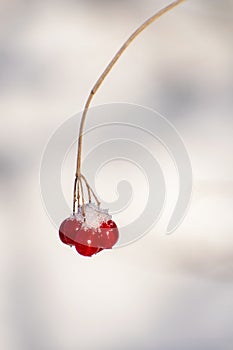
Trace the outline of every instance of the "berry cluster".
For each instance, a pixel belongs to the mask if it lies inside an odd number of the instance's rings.
[[[73,197],[73,215],[62,222],[59,231],[60,238],[62,242],[71,246],[75,246],[76,250],[82,255],[87,256],[91,256],[99,252],[104,249],[111,249],[118,239],[119,233],[116,225],[111,219],[105,210],[100,210],[99,207],[100,203],[97,197],[81,171],[82,142],[85,122],[92,99],[102,83],[122,54],[135,38],[152,23],[166,13],[186,0],[176,0],[171,3],[146,20],[134,31],[117,52],[97,81],[91,90],[84,107],[81,119],[79,132],[78,143],[77,165],[75,175]],[[87,215],[90,208],[95,211],[96,217],[92,217],[92,221]],[[85,205],[85,189],[88,196],[89,203]],[[93,197],[98,207],[92,204],[92,197]],[[76,215],[76,201],[78,205],[78,212]]]
[[[116,243],[119,237],[118,229],[114,221],[111,220],[111,216],[108,214],[106,210],[102,210],[98,208],[93,204],[85,204],[85,218],[82,214],[81,207],[77,214],[71,216],[63,221],[60,226],[59,231],[59,236],[62,242],[67,245],[74,246],[78,253],[84,256],[91,256],[98,253],[104,249],[111,249]]]

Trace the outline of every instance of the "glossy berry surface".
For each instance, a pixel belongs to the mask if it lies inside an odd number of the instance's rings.
[[[90,228],[86,229],[82,228],[76,233],[75,240],[75,247],[78,253],[85,256],[91,256],[103,250],[101,247],[100,249],[98,232],[95,230]]]
[[[85,245],[78,243],[75,246],[75,247],[78,253],[84,256],[88,256],[90,257],[95,254],[96,254],[100,251],[99,248],[88,246],[90,245]]]
[[[86,225],[75,217],[71,217],[64,220],[60,226],[59,231],[59,237],[63,243],[71,246],[75,246],[76,251],[81,255],[90,257],[95,254],[96,254],[105,249],[111,249],[116,243],[119,237],[119,234],[117,226],[114,221],[110,220],[104,222],[97,228],[91,228]]]
[[[115,245],[118,240],[119,236],[119,232],[117,226],[114,221],[110,220],[106,222],[103,222],[100,227],[99,237],[98,238],[98,242],[99,246],[105,249],[110,249]]]
[[[80,230],[82,223],[74,218],[66,218],[61,224],[59,230],[59,236],[61,240],[64,244],[71,245],[75,245],[75,237],[78,231]]]

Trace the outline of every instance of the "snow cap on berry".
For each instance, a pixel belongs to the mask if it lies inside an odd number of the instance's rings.
[[[72,215],[73,218],[81,222],[82,222],[82,228],[87,229],[91,228],[97,230],[99,229],[100,225],[104,222],[111,220],[112,216],[108,213],[108,209],[103,209],[99,207],[98,207],[93,203],[89,203],[84,205],[85,211],[85,221],[82,212],[82,207],[78,207],[78,211],[74,216]]]

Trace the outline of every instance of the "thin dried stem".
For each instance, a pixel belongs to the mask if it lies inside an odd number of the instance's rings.
[[[73,215],[75,215],[76,203],[77,201],[78,203],[78,208],[80,208],[80,178],[76,177],[75,180],[74,184],[73,201]]]
[[[75,213],[75,207],[77,199],[76,194],[76,190],[78,178],[76,176],[75,179],[74,184],[73,199],[73,216]]]
[[[85,104],[80,125],[79,133],[78,146],[77,163],[76,172],[76,176],[79,176],[81,173],[81,161],[82,145],[83,131],[86,118],[89,107],[94,96],[97,91],[104,80],[115,64],[129,45],[130,45],[135,38],[151,24],[165,14],[186,0],[179,0],[173,2],[162,9],[148,19],[141,25],[136,29],[119,50],[115,55],[95,84],[92,89]]]
[[[100,203],[92,188],[91,187],[84,176],[82,174],[81,176],[83,180],[84,180],[87,187],[89,191],[90,191],[94,198],[97,204],[98,207],[100,205]]]
[[[82,208],[82,214],[84,218],[85,221],[85,200],[83,186],[81,177],[80,176],[79,180],[81,192]]]
[[[90,204],[91,202],[91,190],[89,186],[87,184],[88,198]]]
[[[91,190],[90,186],[87,181],[85,177],[82,175],[81,174],[81,178],[84,180],[88,194],[88,199],[90,204],[91,202]]]
[[[80,208],[80,180],[78,180],[77,195],[78,204],[78,208]]]
[[[166,13],[182,3],[187,0],[178,0],[171,3],[159,11],[148,19],[135,30],[117,52],[108,65],[95,84],[92,89],[88,97],[84,107],[80,124],[79,133],[78,144],[77,161],[75,183],[74,190],[73,211],[75,211],[76,193],[77,179],[80,180],[81,193],[83,190],[81,180],[81,177],[87,183],[86,179],[81,174],[81,166],[82,144],[84,126],[88,111],[92,100],[95,94],[104,80],[111,70],[123,53],[127,48],[141,32],[145,30],[148,26],[158,19]],[[98,205],[101,205],[88,183],[87,187],[88,191],[91,191]],[[84,206],[83,204],[81,209],[85,211]],[[82,193],[82,200],[84,197]]]

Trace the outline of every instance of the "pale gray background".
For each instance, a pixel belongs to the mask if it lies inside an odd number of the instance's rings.
[[[169,201],[167,210],[153,231],[135,244],[100,255],[87,261],[60,244],[56,230],[49,221],[40,199],[39,174],[40,161],[45,144],[58,125],[81,109],[90,88],[116,50],[136,26],[168,1],[138,1],[63,0],[57,1],[0,0],[0,107],[1,123],[0,154],[1,188],[0,206],[1,232],[0,347],[5,350],[47,350],[106,349],[207,350],[232,350],[233,295],[232,184],[233,71],[232,66],[233,4],[231,0],[190,0],[162,19],[140,36],[121,60],[95,98],[94,105],[112,102],[130,102],[154,108],[168,118],[176,127],[183,138],[191,157],[194,176],[194,192],[189,212],[184,222],[171,237],[162,236],[172,207]],[[63,184],[66,197],[70,203],[73,166],[63,170]],[[168,168],[168,188],[173,188],[174,169],[164,159],[164,166]],[[103,191],[108,182],[103,172],[102,180],[98,179],[99,189]],[[122,213],[118,215],[122,226],[127,218]],[[146,203],[136,202],[135,209]]]

